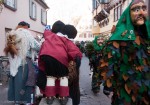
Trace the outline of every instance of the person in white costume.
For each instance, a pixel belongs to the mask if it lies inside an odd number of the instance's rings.
[[[18,105],[22,103],[27,104],[25,105],[30,105],[34,103],[34,93],[36,77],[35,73],[35,69],[33,65],[33,60],[34,53],[35,51],[39,51],[40,47],[38,42],[33,37],[28,29],[29,28],[29,24],[23,21],[19,23],[16,29],[16,30],[11,31],[8,35],[14,35],[16,36],[16,40],[19,39],[20,41],[15,43],[15,45],[17,49],[17,54],[13,57],[8,53],[9,60],[10,64],[10,76],[8,92],[8,100],[11,101],[15,101],[15,104]]]

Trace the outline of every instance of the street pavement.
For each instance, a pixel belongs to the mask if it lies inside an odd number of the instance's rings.
[[[101,89],[99,93],[98,94],[94,94],[91,90],[91,81],[92,79],[90,75],[89,76],[90,72],[89,61],[87,57],[84,56],[84,53],[83,56],[80,69],[80,86],[81,96],[81,100],[80,105],[111,105],[111,99],[104,95],[103,92],[103,87],[101,84],[100,88],[101,86],[100,90]]]
[[[102,91],[103,87],[104,86],[101,86],[101,90],[98,94],[94,94],[91,90],[91,78],[89,74],[90,72],[89,62],[88,58],[83,55],[82,62],[81,60],[80,75],[80,84],[81,96],[81,100],[80,105],[111,105],[111,99],[105,96]],[[8,83],[5,78],[2,85],[0,85],[0,105],[14,105],[13,102],[11,102],[7,101],[7,95],[8,87]]]
[[[7,95],[8,87],[7,88],[8,84],[8,81],[7,83],[6,79],[3,79],[2,85],[0,85],[0,105],[14,105],[13,102],[9,102],[7,99]]]

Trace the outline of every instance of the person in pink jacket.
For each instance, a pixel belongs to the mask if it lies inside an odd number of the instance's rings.
[[[58,94],[61,104],[62,105],[66,105],[66,104],[68,100],[69,93],[68,80],[68,73],[69,73],[68,69],[68,65],[69,61],[75,61],[75,59],[79,57],[81,60],[82,54],[78,48],[72,41],[68,39],[67,35],[62,34],[62,30],[64,27],[65,26],[63,22],[59,21],[56,21],[53,26],[51,31],[49,30],[45,30],[44,35],[45,40],[42,45],[39,54],[39,62],[38,60],[39,68],[40,72],[41,72],[45,73],[46,79],[42,79],[47,81],[44,83],[43,88],[40,88],[47,98],[47,104],[52,104],[55,97]],[[75,34],[77,33],[72,33]],[[57,81],[58,80],[60,81]]]

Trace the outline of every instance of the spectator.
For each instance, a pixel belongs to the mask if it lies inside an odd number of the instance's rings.
[[[29,27],[29,24],[25,22],[20,22],[17,27],[16,30],[11,31],[9,34],[11,37],[11,35],[15,35],[16,38],[15,41],[15,45],[17,49],[17,54],[13,57],[8,53],[9,60],[10,64],[10,76],[8,92],[8,100],[11,101],[15,101],[15,103],[16,105],[21,104],[23,103],[27,105],[35,103],[34,102],[34,95],[35,79],[35,71],[33,64],[33,60],[35,59],[32,59],[33,51],[37,51],[41,48],[40,47],[37,42],[31,34],[25,27]],[[19,39],[19,41],[16,40],[17,39]]]

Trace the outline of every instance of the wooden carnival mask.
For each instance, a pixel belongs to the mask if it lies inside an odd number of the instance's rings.
[[[134,0],[136,1],[138,1],[134,3],[134,1],[132,5],[131,4],[130,10],[131,20],[133,24],[139,26],[144,24],[146,20],[147,14],[147,7],[142,0]]]

